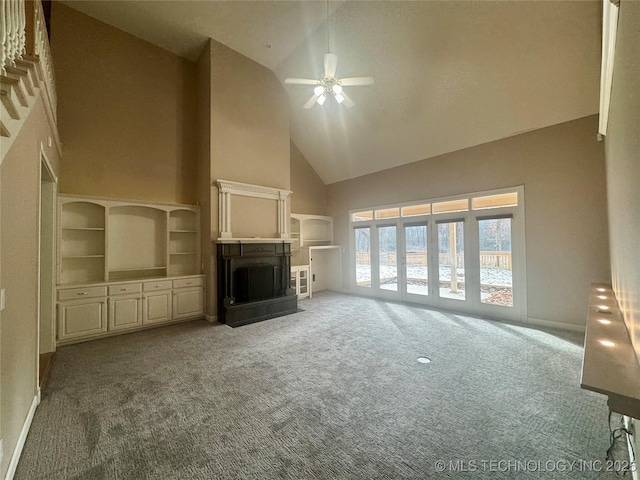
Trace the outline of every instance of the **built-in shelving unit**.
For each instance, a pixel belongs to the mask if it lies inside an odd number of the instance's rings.
[[[105,272],[105,207],[99,204],[83,201],[75,201],[65,205],[64,212],[60,219],[61,233],[60,243],[61,249],[59,267],[60,274],[59,283],[76,283],[84,281],[89,282],[104,280]]]
[[[199,258],[199,232],[198,225],[199,219],[197,213],[191,210],[175,210],[169,213],[169,275],[176,275],[187,274],[191,271],[198,268]]]
[[[333,244],[333,217],[316,215],[291,213],[291,218],[292,258],[292,268],[308,269],[308,297],[312,296],[314,291],[328,290],[340,290],[341,252],[341,247]]]
[[[291,213],[291,235],[294,240],[294,248],[300,248],[305,246],[329,244],[333,241],[333,217],[327,216],[312,215],[306,214],[297,214]]]
[[[148,203],[133,201],[60,195],[58,214],[58,336],[58,344],[65,344],[152,326],[163,323],[200,317],[204,312],[204,277],[200,273],[199,206]]]
[[[119,281],[196,274],[200,274],[199,208],[195,206],[158,204],[71,196],[60,196],[59,221],[60,225],[58,283],[62,285],[93,283],[103,281]]]

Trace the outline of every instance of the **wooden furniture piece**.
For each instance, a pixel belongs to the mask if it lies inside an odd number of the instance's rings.
[[[59,195],[58,200],[58,229],[57,288],[58,312],[57,343],[60,345],[147,327],[151,325],[200,317],[204,314],[204,276],[200,274],[199,206],[161,204],[67,195]]]

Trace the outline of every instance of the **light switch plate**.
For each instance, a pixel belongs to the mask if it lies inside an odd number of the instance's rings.
[[[4,310],[5,306],[5,289],[0,289],[0,311]]]

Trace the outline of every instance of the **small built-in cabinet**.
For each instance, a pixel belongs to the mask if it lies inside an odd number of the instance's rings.
[[[203,315],[204,297],[204,278],[192,278],[177,280],[173,280],[173,318],[176,319]]]
[[[73,288],[58,293],[59,300],[64,300],[58,303],[58,338],[73,339],[103,334],[107,331],[107,287],[91,287],[89,288]]]
[[[157,324],[202,316],[204,312],[204,280],[200,273],[200,215],[198,206],[165,204],[65,195],[60,195],[58,207],[58,251],[57,272],[58,294],[58,343],[68,343]],[[176,299],[180,302],[178,310],[173,306]]]
[[[309,281],[310,273],[310,265],[300,265],[298,266],[291,266],[291,286],[295,291],[298,299],[302,299],[310,296],[310,285]]]
[[[109,318],[108,329],[111,331],[120,330],[142,325],[142,300],[139,294],[129,294],[127,295],[118,295],[109,298],[108,306]]]
[[[333,245],[333,217],[325,216],[291,213],[291,235],[294,241],[292,245],[292,282],[293,278],[293,269],[306,268],[307,282],[307,291],[305,296],[312,297],[314,291],[327,290],[340,290],[341,278],[340,246]]]
[[[172,317],[172,294],[171,290],[153,292],[144,294],[144,303],[143,324],[148,324],[169,321]]]

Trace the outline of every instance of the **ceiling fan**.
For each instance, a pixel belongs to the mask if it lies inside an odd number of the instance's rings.
[[[336,73],[338,58],[336,54],[330,53],[329,16],[329,1],[327,0],[326,21],[327,52],[324,56],[324,73],[320,79],[290,78],[285,78],[285,84],[298,85],[315,85],[312,95],[303,107],[306,109],[312,108],[316,103],[321,106],[323,105],[329,95],[333,95],[338,104],[343,104],[348,108],[352,108],[355,104],[343,89],[345,87],[368,85],[372,85],[375,80],[371,77],[359,77],[337,78]]]
[[[312,96],[304,105],[305,110],[311,108],[316,104],[323,105],[328,95],[333,95],[338,104],[344,103],[347,108],[352,108],[355,104],[351,98],[347,95],[343,88],[346,87],[368,85],[372,85],[375,80],[371,77],[359,77],[337,78],[336,75],[337,62],[338,58],[336,54],[326,53],[324,56],[324,73],[320,79],[290,78],[285,78],[285,84],[300,85],[315,85]]]

